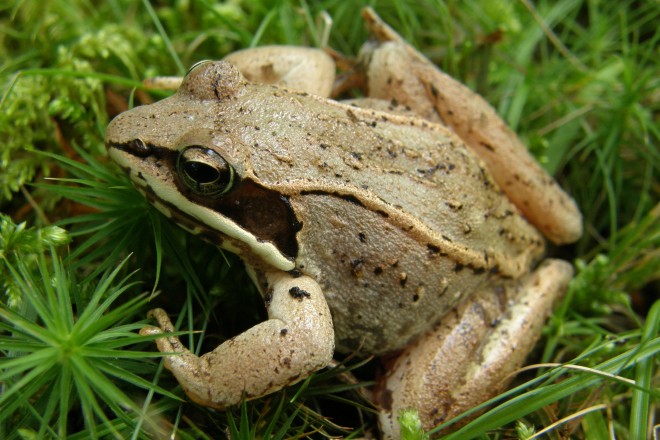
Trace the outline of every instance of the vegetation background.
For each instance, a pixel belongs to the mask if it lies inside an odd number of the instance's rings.
[[[323,31],[318,15],[325,10],[333,20],[328,46],[349,56],[355,55],[367,36],[357,11],[367,4],[439,66],[483,95],[518,133],[543,164],[576,199],[585,216],[585,233],[578,243],[551,252],[575,262],[579,274],[547,327],[533,361],[549,365],[522,373],[516,389],[499,399],[497,405],[451,438],[526,438],[549,426],[549,438],[646,438],[657,432],[660,306],[658,291],[660,225],[658,200],[660,71],[659,1],[530,0],[314,1],[181,0],[177,1],[0,0],[0,281],[3,291],[0,301],[0,438],[162,438],[174,431],[180,438],[314,438],[328,436],[359,437],[376,430],[373,409],[358,393],[357,386],[370,383],[379,362],[345,358],[338,368],[320,372],[298,385],[222,413],[188,403],[176,383],[162,368],[152,342],[136,336],[154,302],[178,313],[178,322],[184,333],[188,346],[205,351],[263,318],[263,307],[237,259],[189,236],[155,213],[107,158],[102,138],[109,119],[121,110],[165,96],[142,90],[141,79],[157,75],[182,75],[195,61],[218,58],[240,48],[268,44],[321,45]],[[411,421],[409,438],[423,438]]]

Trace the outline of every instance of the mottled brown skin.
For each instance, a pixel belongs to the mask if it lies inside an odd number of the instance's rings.
[[[509,200],[479,157],[450,128],[378,103],[379,111],[339,103],[304,92],[248,82],[230,62],[202,63],[190,71],[174,97],[118,115],[108,128],[106,138],[111,155],[129,174],[137,187],[160,210],[186,229],[242,257],[264,296],[270,318],[200,358],[192,354],[174,336],[157,339],[159,350],[184,354],[166,357],[166,365],[176,376],[189,396],[198,403],[221,408],[274,391],[303,378],[329,363],[334,349],[378,355],[409,347],[378,387],[383,436],[396,438],[399,429],[394,422],[399,408],[418,407],[426,427],[475,405],[501,389],[505,376],[518,367],[538,336],[543,320],[571,277],[570,264],[552,260],[530,275],[545,250],[542,236]],[[219,195],[207,195],[179,167],[189,153],[218,169],[234,171],[231,189]],[[166,313],[160,310],[153,312],[161,328],[147,327],[144,334],[159,334],[172,328]],[[451,388],[467,378],[478,378],[457,395]],[[267,55],[267,66],[256,72],[280,72]]]

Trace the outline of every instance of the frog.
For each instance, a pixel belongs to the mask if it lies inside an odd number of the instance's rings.
[[[118,114],[107,127],[105,142],[111,158],[127,173],[136,189],[164,215],[190,233],[240,257],[262,297],[268,318],[198,357],[171,333],[176,330],[164,309],[149,312],[158,324],[140,331],[154,339],[165,363],[192,402],[220,410],[278,391],[332,364],[335,352],[384,357],[384,370],[372,391],[382,438],[399,438],[398,415],[406,408],[415,408],[427,430],[501,393],[537,342],[545,321],[574,276],[570,263],[545,257],[546,239],[558,244],[572,243],[582,235],[580,212],[572,198],[548,175],[485,100],[437,68],[369,9],[362,12],[372,37],[363,48],[351,74],[361,82],[366,98],[342,102],[331,96],[335,80],[333,60],[323,51],[286,47],[268,47],[248,50],[219,61],[204,61],[191,68],[172,97]]]

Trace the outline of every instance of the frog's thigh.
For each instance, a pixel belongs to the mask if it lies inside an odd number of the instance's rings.
[[[572,243],[582,235],[582,217],[575,203],[534,159],[517,136],[482,97],[440,70],[408,44],[396,40],[380,43],[369,43],[362,48],[361,57],[364,61],[370,97],[395,101],[404,106],[408,107],[427,120],[447,125],[485,162],[496,181],[509,198],[537,228],[553,242],[559,244]]]
[[[284,272],[265,275],[271,287],[267,297],[268,320],[223,343],[211,352],[199,357],[187,350],[175,336],[156,340],[160,352],[176,352],[180,354],[165,356],[165,365],[175,376],[188,396],[197,403],[222,409],[241,402],[243,397],[252,398],[268,394],[303,379],[313,372],[327,365],[332,359],[334,348],[334,333],[330,312],[319,285],[309,277],[294,278]],[[158,321],[161,328],[149,327],[143,329],[142,334],[153,334],[172,330],[172,325],[164,311],[157,309],[152,312]]]
[[[425,428],[429,429],[502,392],[508,384],[509,375],[520,367],[539,336],[545,319],[550,314],[554,301],[563,294],[573,272],[570,264],[559,260],[547,260],[534,272],[519,282],[511,282],[504,286],[484,288],[447,315],[439,326],[401,354],[380,385],[376,396],[381,407],[380,422],[384,438],[398,438],[397,416],[401,409],[417,408]]]

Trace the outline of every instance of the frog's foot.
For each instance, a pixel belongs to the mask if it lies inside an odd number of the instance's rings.
[[[376,391],[376,400],[381,407],[380,421],[383,438],[399,438],[397,416],[402,409],[417,408],[425,430],[429,429],[493,397],[503,391],[508,384],[512,374],[520,367],[540,335],[545,319],[550,314],[554,301],[563,294],[572,276],[572,267],[568,263],[558,260],[547,260],[533,273],[518,282],[511,282],[506,285],[484,288],[448,314],[434,330],[424,336],[400,355]]]
[[[167,313],[161,308],[149,310],[147,317],[150,318],[154,318],[158,323],[159,327],[147,326],[141,329],[139,333],[143,336],[163,334],[164,333],[171,333],[175,331],[175,329]],[[161,352],[186,352],[188,351],[181,343],[178,337],[168,337],[170,336],[156,339],[157,346]]]
[[[331,361],[334,350],[334,332],[330,313],[320,288],[316,282],[305,276],[295,278],[286,273],[265,274],[269,288],[266,298],[269,319],[218,346],[215,350],[199,357],[192,353],[175,336],[167,336],[156,340],[158,348],[162,353],[176,353],[164,357],[165,366],[173,373],[190,399],[200,404],[221,409],[240,403],[243,398],[255,398],[275,391],[303,379],[313,372],[323,368]],[[140,333],[144,335],[174,331],[168,315],[160,308],[151,312],[161,328],[146,327]]]

